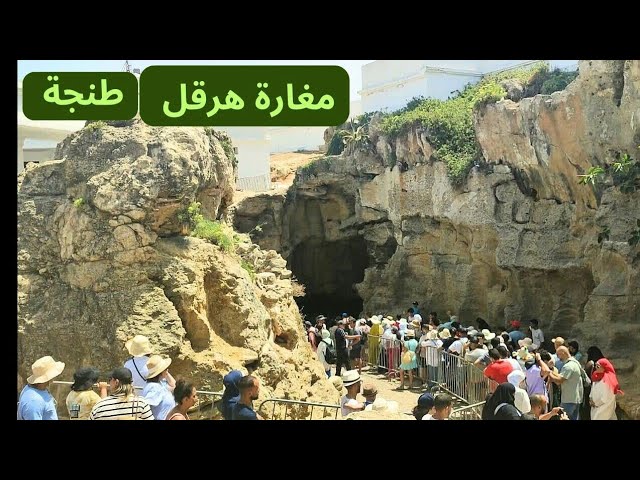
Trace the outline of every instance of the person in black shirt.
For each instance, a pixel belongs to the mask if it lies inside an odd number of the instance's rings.
[[[246,375],[239,380],[237,386],[240,392],[240,399],[233,408],[232,413],[232,420],[262,420],[264,419],[253,410],[253,401],[258,399],[259,393],[259,382],[257,378],[250,375]]]
[[[345,331],[346,320],[344,319],[338,323],[338,327],[335,332],[336,354],[336,375],[340,376],[343,365],[347,370],[351,370],[349,359],[349,355],[347,347],[347,340],[357,338],[360,336],[347,335]]]

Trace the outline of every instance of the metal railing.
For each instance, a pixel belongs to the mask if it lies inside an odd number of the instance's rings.
[[[396,338],[391,339],[369,334],[367,342],[368,342],[367,348],[368,354],[364,359],[367,364],[372,368],[385,371],[388,378],[390,379],[399,377],[400,373],[400,368],[402,353],[402,342]]]
[[[337,419],[341,409],[340,405],[285,399],[271,398],[263,401],[257,411],[267,412],[269,407],[264,406],[273,402],[270,419],[315,419],[332,418]],[[196,390],[198,397],[198,402],[189,413],[191,420],[206,419],[222,419],[221,413],[218,409],[216,400],[223,398],[223,392]],[[60,420],[69,419],[66,403],[66,397],[69,393],[67,389],[61,390],[62,386],[70,387],[74,382],[68,381],[53,381],[50,388],[50,392],[56,401]],[[135,391],[140,391],[143,387],[134,387]],[[95,384],[92,388],[97,389],[99,385]],[[336,412],[331,412],[332,408]]]
[[[481,420],[482,409],[485,403],[484,401],[469,405],[468,405],[452,410],[452,411],[449,417],[450,420]]]
[[[341,409],[341,405],[328,404],[286,399],[270,398],[261,402],[258,411],[263,413],[268,411],[268,407],[265,406],[269,403],[273,403],[270,419],[275,420],[284,420],[288,419],[299,420],[307,420],[331,418],[337,419]],[[313,416],[315,407],[319,408],[316,412],[317,414],[322,407],[321,415]],[[332,414],[327,412],[327,409],[334,409],[336,413]],[[276,408],[279,407],[278,412],[276,416]],[[281,413],[284,407],[284,414]]]
[[[458,403],[465,405],[455,410],[457,419],[481,419],[481,407],[490,393],[499,385],[494,381],[484,376],[483,369],[457,355],[446,352],[431,346],[420,346],[416,349],[418,364],[417,374],[425,386],[430,387],[433,392],[443,391],[453,396]],[[401,360],[402,342],[395,339],[388,339],[373,335],[369,335],[369,354],[366,360],[370,367],[386,371],[390,379],[397,373]]]

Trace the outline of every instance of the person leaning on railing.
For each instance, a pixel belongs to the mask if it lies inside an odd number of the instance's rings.
[[[65,402],[71,419],[87,420],[94,405],[107,396],[108,383],[104,382],[99,382],[100,395],[93,391],[94,384],[98,384],[99,374],[98,369],[91,367],[78,369],[74,374],[74,382],[71,386],[71,390],[68,395]]]

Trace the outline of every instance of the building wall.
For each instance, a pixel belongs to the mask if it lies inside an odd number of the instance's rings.
[[[479,82],[482,75],[496,71],[533,63],[534,60],[380,60],[362,66],[362,88],[361,92],[362,112],[383,111],[393,111],[404,107],[412,98],[422,96],[446,100],[457,90],[462,89],[466,84]],[[550,60],[550,67],[566,70],[573,70],[577,68],[578,60]]]
[[[43,162],[48,160],[52,160],[55,153],[55,147],[51,148],[40,148],[34,149],[24,148],[24,163],[36,161],[37,162]]]
[[[270,174],[270,143],[268,139],[262,138],[252,139],[242,138],[235,140],[232,136],[233,145],[237,148],[238,174],[237,188],[244,190],[249,190],[260,191],[267,190],[271,187]]]

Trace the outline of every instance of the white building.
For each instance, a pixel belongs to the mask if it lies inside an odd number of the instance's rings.
[[[502,70],[524,66],[536,62],[532,60],[378,60],[362,66],[362,88],[360,92],[363,112],[382,111],[393,111],[404,107],[412,98],[421,96],[439,99],[446,99],[469,83],[476,83],[486,74]],[[577,69],[577,60],[549,60],[551,68],[559,68],[569,70]]]
[[[18,169],[17,173],[21,172],[26,164],[30,162],[39,162],[52,159],[55,152],[56,145],[68,135],[73,132],[83,128],[85,121],[47,121],[31,120],[26,117],[22,110],[22,82],[18,82],[18,103],[17,107],[18,127]]]

